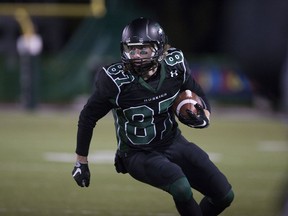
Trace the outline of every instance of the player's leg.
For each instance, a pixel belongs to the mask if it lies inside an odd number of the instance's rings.
[[[194,199],[193,196],[190,185],[179,166],[171,162],[165,157],[161,154],[153,152],[140,152],[128,157],[124,159],[125,166],[126,166],[129,173],[132,177],[140,181],[161,189],[171,194],[176,206],[179,213],[183,216],[189,215],[202,216],[202,214],[199,206]]]
[[[204,216],[208,215],[211,216],[218,215],[226,208],[230,205],[233,200],[234,195],[230,185],[227,179],[214,164],[209,158],[207,154],[200,148],[194,144],[188,142],[184,137],[180,136],[170,148],[168,154],[171,155],[169,159],[179,165],[182,169],[190,183],[191,186],[206,196],[201,202],[200,205],[202,212]]]
[[[215,165],[208,157],[207,162],[203,163],[204,167],[203,168],[204,172],[198,171],[199,177],[194,183],[194,187],[203,194],[206,196],[201,200],[200,205],[202,212],[204,216],[214,216],[218,215],[222,212],[228,207],[230,206],[234,198],[234,193],[230,184],[225,176]]]
[[[201,200],[200,205],[202,212],[204,216],[209,216],[218,215],[222,212],[228,207],[229,207],[232,202],[234,198],[234,193],[232,189],[226,194],[227,195],[223,198],[211,198],[207,196],[206,196]]]
[[[161,188],[164,190],[170,193],[173,197],[173,199],[177,209],[181,216],[192,216],[190,215],[198,216],[202,216],[202,212],[198,204],[193,197],[192,190],[191,192],[191,187],[186,177],[182,177],[171,184]]]

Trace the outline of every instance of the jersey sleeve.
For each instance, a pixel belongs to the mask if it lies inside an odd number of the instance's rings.
[[[168,72],[170,70],[179,72],[182,82],[182,84],[180,88],[180,91],[191,90],[191,91],[196,93],[202,100],[204,108],[205,109],[209,110],[209,112],[211,112],[211,108],[208,100],[202,88],[196,80],[194,79],[193,74],[186,59],[185,58],[183,52],[176,48],[172,47],[167,50],[167,54],[165,59],[164,59],[168,68]]]
[[[181,88],[181,91],[187,90],[187,89],[191,90],[191,91],[196,93],[202,100],[203,104],[204,107],[202,108],[209,110],[210,113],[211,111],[211,107],[208,99],[205,93],[199,83],[194,79],[193,74],[190,68],[186,59],[184,59],[184,65],[185,71],[186,73],[184,82]]]
[[[86,104],[82,110],[79,117],[78,124],[77,139],[76,154],[83,156],[87,156],[89,151],[90,144],[93,133],[93,130],[98,120],[105,116],[113,107],[111,100],[117,92],[117,88],[111,80],[106,74],[102,68],[96,75],[95,84],[95,88],[93,93],[88,100]]]

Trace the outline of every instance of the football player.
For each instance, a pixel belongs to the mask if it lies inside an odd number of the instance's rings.
[[[82,187],[88,187],[90,182],[90,173],[88,165],[88,156],[90,143],[96,122],[112,110],[115,121],[115,126],[117,141],[117,150],[115,156],[115,168],[118,173],[128,173],[137,180],[163,190],[171,194],[180,215],[185,216],[211,216],[218,215],[231,204],[234,196],[231,186],[227,179],[223,174],[214,164],[203,150],[193,143],[185,139],[179,129],[172,107],[173,102],[179,93],[188,89],[195,93],[203,99],[203,106],[196,104],[198,115],[187,110],[189,117],[179,116],[179,121],[193,128],[206,128],[209,124],[210,105],[204,93],[198,83],[194,80],[183,54],[181,51],[168,45],[166,36],[161,26],[155,21],[142,17],[134,20],[125,27],[122,34],[121,47],[121,61],[112,64],[104,67],[97,74],[94,91],[79,115],[77,138],[76,154],[77,160],[72,174],[78,185]],[[203,194],[203,198],[199,204],[194,200],[191,187]]]

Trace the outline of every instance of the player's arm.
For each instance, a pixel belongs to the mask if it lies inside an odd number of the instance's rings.
[[[118,93],[118,89],[116,85],[106,73],[103,67],[101,70],[97,72],[94,91],[83,108],[80,114],[78,122],[77,139],[76,153],[81,156],[88,156],[89,148],[93,133],[94,128],[99,119],[103,117],[112,109],[114,105],[110,101],[111,98],[115,98]]]
[[[202,107],[200,104],[196,104],[195,107],[197,110],[197,114],[194,113],[188,110],[187,109],[188,116],[190,116],[191,117],[187,119],[182,116],[181,115],[179,120],[183,123],[190,126],[190,127],[199,128],[205,128],[209,126],[210,120],[211,107],[209,102],[202,88],[196,81],[193,77],[193,75],[186,60],[184,60],[185,69],[186,75],[186,79],[183,84],[181,88],[181,90],[186,90],[188,89],[197,94],[200,98],[202,102]]]
[[[96,89],[93,95],[91,96],[86,104],[82,110],[80,114],[78,122],[77,139],[76,153],[81,156],[88,156],[89,149],[90,147],[90,143],[93,135],[93,131],[95,126],[99,119],[103,117],[111,110],[112,106],[107,99],[102,98],[101,93],[99,93],[97,89]]]
[[[210,114],[211,110],[210,104],[205,94],[205,93],[199,83],[195,80],[192,72],[189,66],[187,61],[185,59],[184,61],[184,69],[186,74],[185,75],[185,79],[183,84],[181,88],[181,90],[185,90],[187,89],[191,90],[191,91],[196,93],[201,99],[202,100],[203,108],[209,111]]]
[[[201,98],[203,107],[206,111],[208,115],[210,114],[211,110],[211,108],[208,100],[201,86],[197,83],[193,77],[192,71],[191,71],[188,63],[184,56],[183,52],[181,50],[174,48],[170,48],[168,51],[168,55],[172,55],[172,60],[173,59],[173,55],[178,56],[177,61],[173,60],[173,67],[177,67],[175,69],[181,73],[183,77],[183,83],[180,89],[180,92],[187,90],[190,90],[195,93]],[[168,60],[165,60],[168,65],[171,65]]]
[[[76,153],[76,163],[72,171],[72,175],[78,185],[82,187],[88,187],[90,183],[90,173],[88,165],[88,156],[89,150],[94,128],[98,120],[107,114],[113,107],[109,100],[111,97],[111,93],[113,93],[113,83],[109,82],[109,79],[105,78],[105,74],[103,72],[104,78],[98,77],[95,86],[95,90],[94,92],[85,105],[80,114],[78,122],[77,138]],[[110,87],[105,87],[108,85]]]
[[[77,154],[76,157],[76,161],[78,161],[83,164],[88,163],[88,157],[86,156],[82,156]]]

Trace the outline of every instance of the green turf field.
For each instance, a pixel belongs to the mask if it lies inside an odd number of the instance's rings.
[[[91,159],[90,169],[92,176],[90,188],[79,188],[71,177],[71,171],[73,167],[73,154],[75,146],[78,112],[46,112],[28,113],[4,110],[0,111],[0,136],[1,140],[0,163],[1,180],[0,185],[0,215],[25,215],[29,216],[56,215],[96,215],[107,216],[111,215],[136,216],[176,216],[177,214],[170,196],[159,190],[135,181],[130,176],[115,173],[112,161],[97,163]],[[215,162],[231,181],[236,195],[234,203],[222,216],[276,216],[287,167],[287,124],[279,118],[272,118],[255,112],[234,117],[224,114],[214,114],[212,124],[207,130],[194,130],[187,127],[181,127],[187,138],[193,140],[210,154]],[[114,127],[111,116],[107,116],[99,122],[95,130],[90,153],[111,151],[115,149]],[[47,159],[47,154],[54,155],[58,157]],[[197,201],[202,196],[194,191]],[[59,154],[63,160],[59,162]]]

